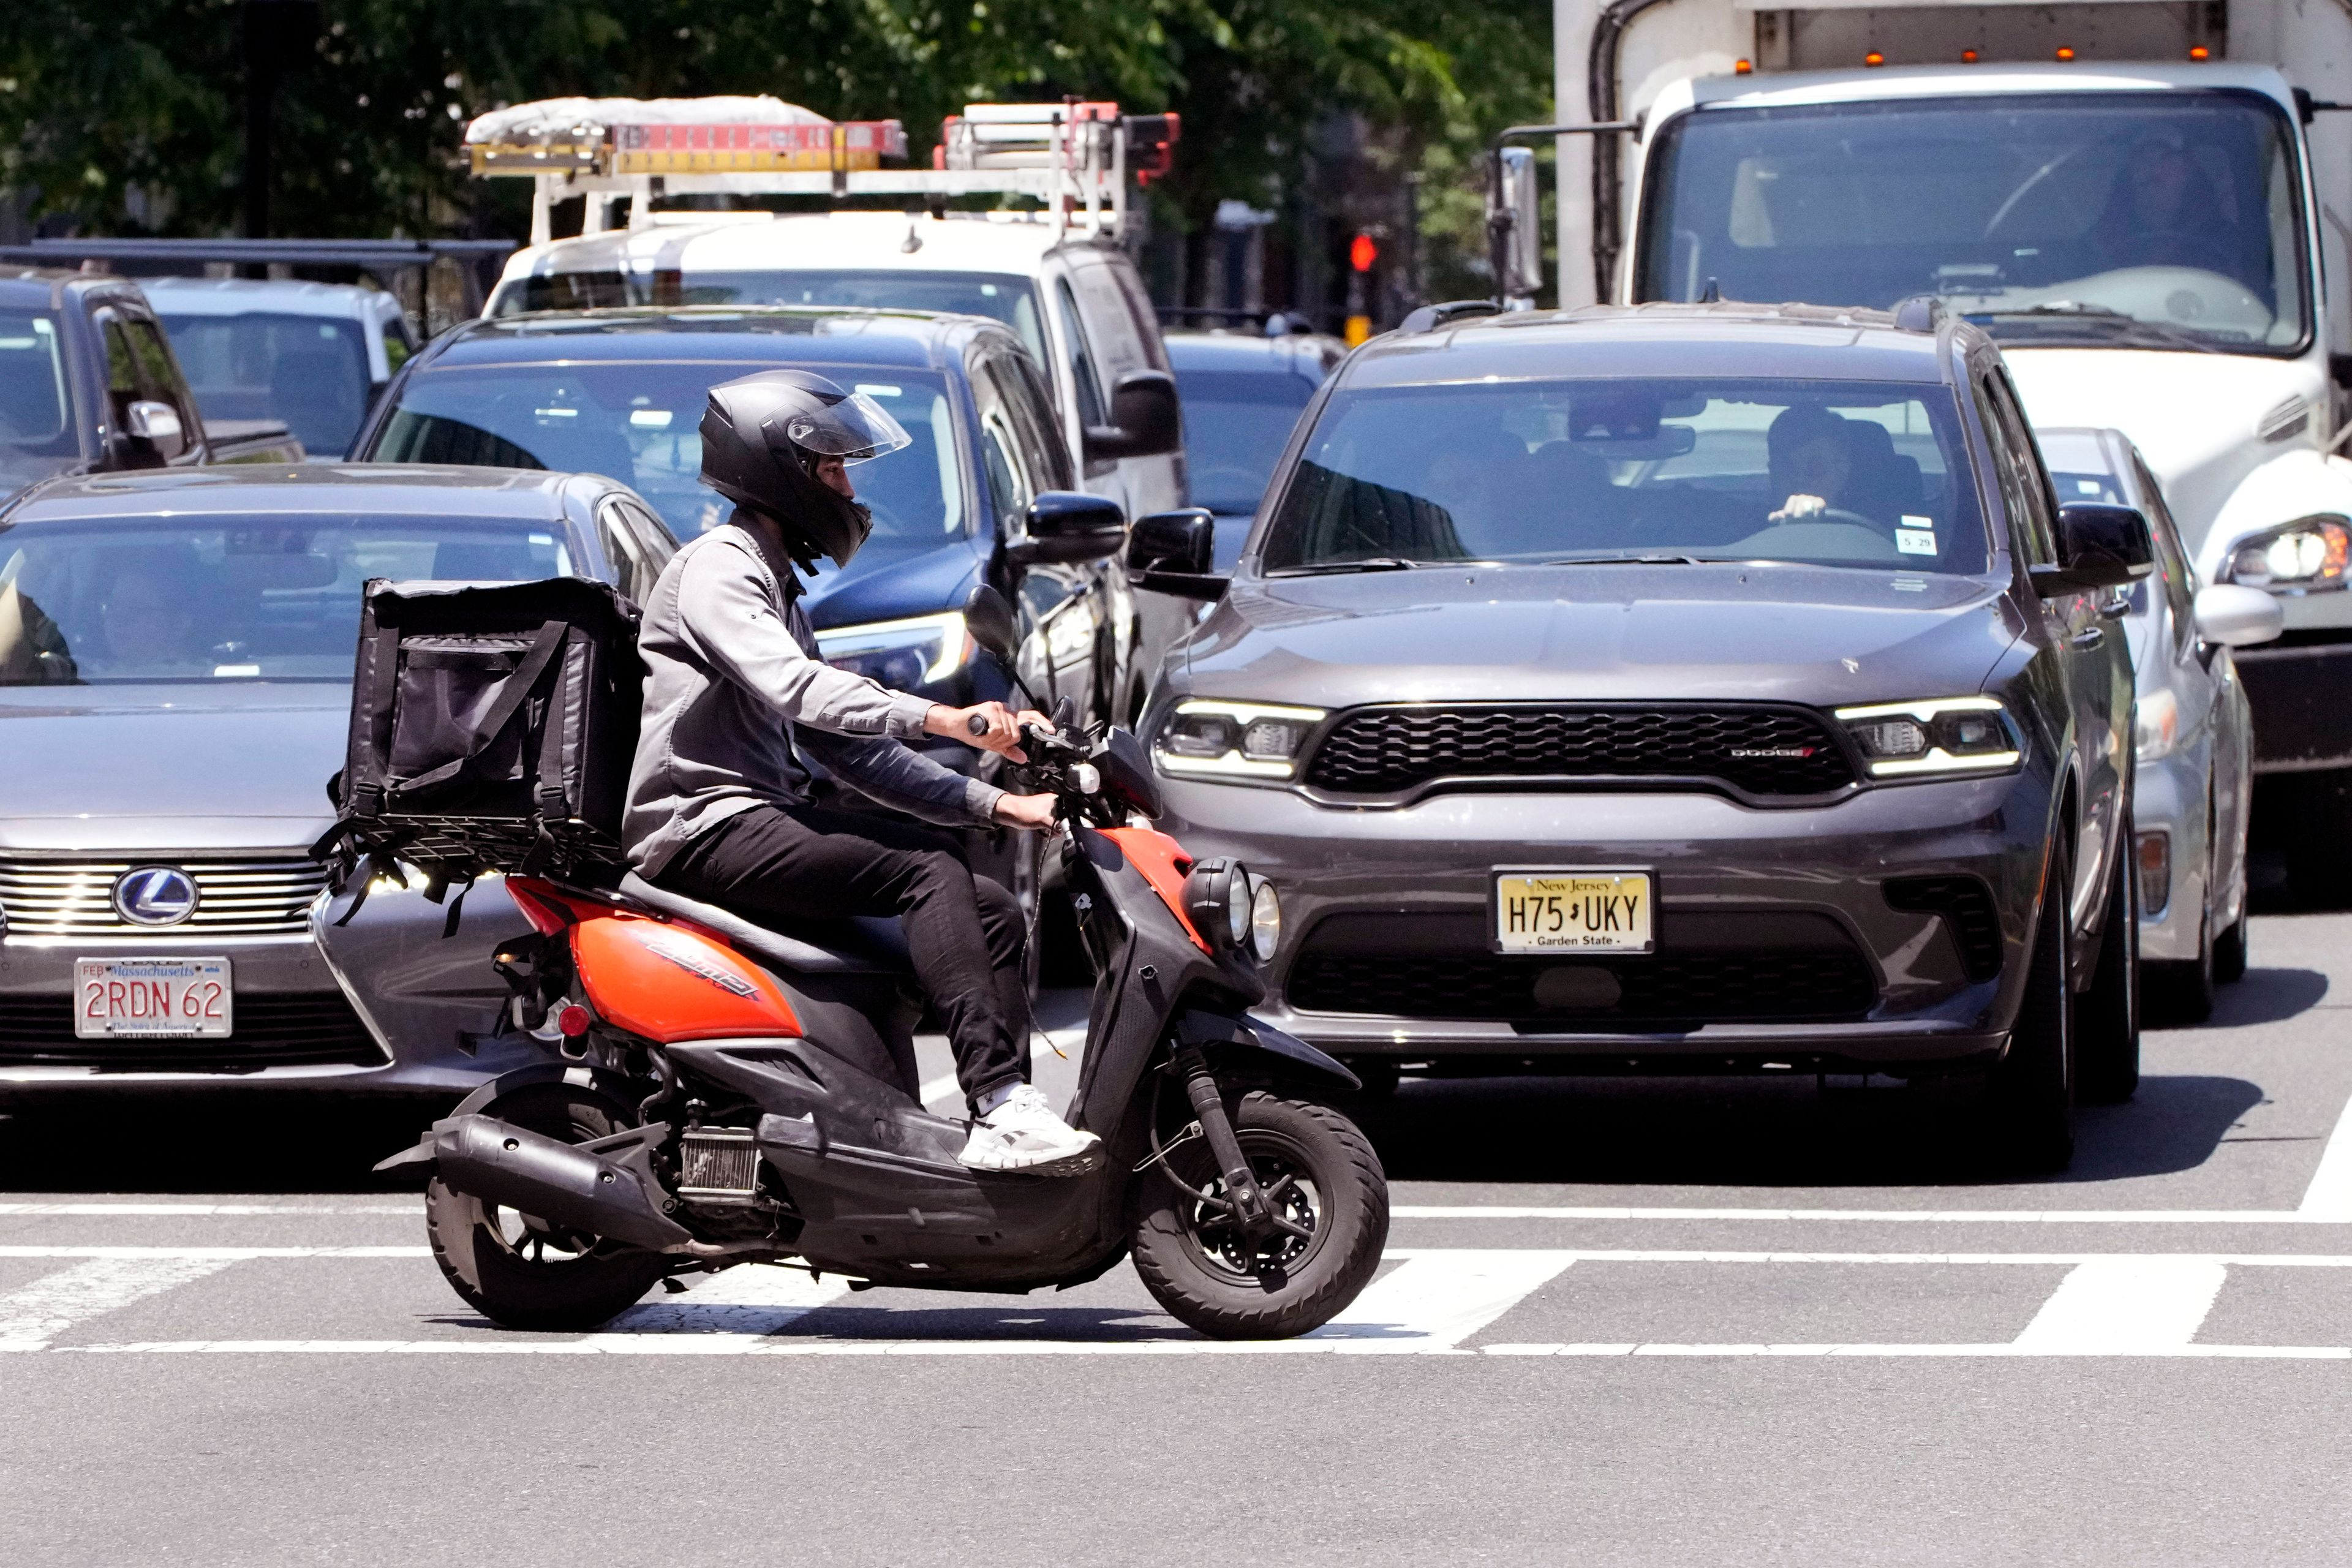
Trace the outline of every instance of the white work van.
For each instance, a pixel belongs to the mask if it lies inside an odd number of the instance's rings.
[[[946,121],[934,169],[887,170],[880,163],[905,153],[897,121],[834,123],[772,100],[556,100],[483,116],[467,132],[479,174],[526,174],[535,182],[533,245],[514,254],[485,310],[488,315],[634,307],[807,305],[979,314],[1010,325],[1045,374],[1081,488],[1118,501],[1130,520],[1185,505],[1186,481],[1176,391],[1153,307],[1131,258],[1121,246],[1129,180],[1164,171],[1177,132],[1173,116],[1122,117],[1114,104],[981,105]],[[1192,621],[1190,603],[1138,590],[1133,625],[1116,627],[1121,668],[1138,672],[1122,716],[1140,712],[1144,675]],[[696,195],[823,196],[899,199],[910,209],[781,213],[658,208],[656,201]],[[949,212],[950,196],[1013,195],[1045,204],[1041,211]],[[586,232],[566,239],[547,238],[555,201],[583,197]],[[626,228],[609,227],[616,200],[632,202]]]
[[[2038,426],[2121,428],[2156,470],[2202,578],[2266,588],[2283,602],[2286,637],[2237,657],[2255,713],[2258,773],[2305,776],[2268,786],[2295,818],[2302,869],[2320,881],[2352,873],[2352,463],[2339,458],[2352,318],[2345,295],[2352,122],[2326,100],[2352,97],[2352,17],[2338,8],[2118,3],[2050,7],[1893,5],[1760,11],[1740,0],[1560,0],[1561,121],[1630,124],[1629,130],[1561,137],[1563,299],[1688,300],[1710,298],[1885,307],[1924,295],[1982,325],[1999,341],[2028,413]]]

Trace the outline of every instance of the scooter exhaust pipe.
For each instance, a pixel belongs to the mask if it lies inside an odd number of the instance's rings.
[[[690,1251],[694,1237],[660,1211],[661,1192],[645,1164],[649,1142],[667,1133],[667,1128],[642,1129],[640,1139],[623,1134],[587,1145],[572,1145],[478,1112],[436,1122],[432,1136],[433,1163],[446,1186],[487,1203],[503,1205],[557,1225],[658,1251]]]

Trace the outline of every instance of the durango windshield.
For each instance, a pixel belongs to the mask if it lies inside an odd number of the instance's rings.
[[[0,310],[0,497],[82,460],[55,316],[47,311]]]
[[[1937,294],[2007,342],[2289,353],[2307,339],[2310,317],[2294,133],[2276,104],[2252,93],[2207,93],[2044,95],[1705,110],[1677,117],[1664,132],[1643,225],[1637,289],[1641,300],[1792,300],[1884,308],[1912,295]]]
[[[631,360],[627,362],[429,366],[411,376],[368,457],[376,461],[479,464],[602,474],[631,486],[650,501],[681,541],[725,521],[732,506],[699,482],[702,447],[698,431],[709,387],[773,364]],[[859,500],[872,508],[874,531],[866,548],[878,552],[928,549],[965,532],[964,491],[946,384],[936,373],[808,366],[888,411],[911,437],[911,444],[852,469]]]
[[[1742,379],[1591,379],[1376,389],[1339,394],[1327,405],[1285,490],[1260,558],[1262,572],[1375,570],[1423,564],[1727,560],[1960,574],[1986,569],[1986,537],[1952,394],[1942,385]]]
[[[273,515],[265,519],[144,523],[116,520],[32,521],[0,530],[0,687],[170,681],[350,680],[362,586],[370,578],[523,581],[573,574],[573,556],[560,524],[433,517],[299,519]]]

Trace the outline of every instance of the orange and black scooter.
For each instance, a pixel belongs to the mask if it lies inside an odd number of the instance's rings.
[[[497,956],[513,992],[512,1024],[546,1045],[549,1058],[487,1083],[383,1168],[426,1166],[428,1224],[436,1257],[460,1297],[494,1321],[519,1330],[584,1330],[618,1314],[667,1276],[748,1263],[786,1264],[876,1284],[1000,1293],[1084,1283],[1129,1256],[1151,1294],[1181,1322],[1219,1338],[1283,1338],[1321,1326],[1372,1279],[1387,1235],[1387,1185],[1375,1151],[1333,1100],[1360,1086],[1336,1059],[1248,1016],[1265,994],[1256,964],[1279,928],[1276,896],[1235,862],[1193,862],[1174,840],[1137,821],[1159,814],[1158,792],[1140,746],[1123,730],[1091,737],[1033,727],[1024,740],[1034,788],[1059,797],[1065,880],[1097,978],[1071,1124],[1102,1137],[1107,1159],[1076,1177],[971,1172],[958,1162],[968,1123],[926,1110],[918,1098],[912,1037],[920,1005],[895,919],[774,930],[627,877],[608,889],[515,876],[505,884],[538,933]],[[1011,671],[1014,629],[1009,607],[984,586],[966,608],[973,638]]]

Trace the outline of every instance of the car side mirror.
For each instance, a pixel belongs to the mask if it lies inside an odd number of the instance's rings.
[[[124,432],[131,438],[145,443],[165,458],[177,457],[187,449],[187,437],[177,413],[169,404],[155,400],[140,399],[129,404],[123,422]]]
[[[1177,451],[1181,446],[1181,408],[1175,382],[1168,374],[1155,370],[1137,370],[1121,374],[1112,391],[1109,425],[1087,427],[1084,433],[1084,450],[1087,459],[1152,456]]]
[[[1125,514],[1118,502],[1104,497],[1076,491],[1045,491],[1032,500],[1024,514],[1025,536],[1008,546],[1008,554],[1020,565],[1042,562],[1068,563],[1100,560],[1116,553],[1128,536]]]
[[[2032,567],[2031,574],[2037,593],[2043,597],[2128,586],[2153,573],[2155,563],[2153,542],[2145,516],[2134,507],[2084,501],[2061,505],[2058,519],[2058,565]]]
[[[981,648],[992,655],[1007,670],[1013,668],[1020,638],[1013,613],[1008,602],[992,586],[983,584],[975,586],[966,600],[962,613],[968,633]]]
[[[1150,514],[1137,521],[1129,531],[1124,560],[1129,582],[1135,587],[1204,601],[1222,599],[1230,579],[1213,572],[1213,514],[1202,507]]]
[[[2199,591],[2193,602],[2193,620],[2198,636],[2208,644],[2235,648],[2273,641],[2282,635],[2284,624],[2283,605],[2271,594],[2247,586],[2225,584],[2210,585]]]

